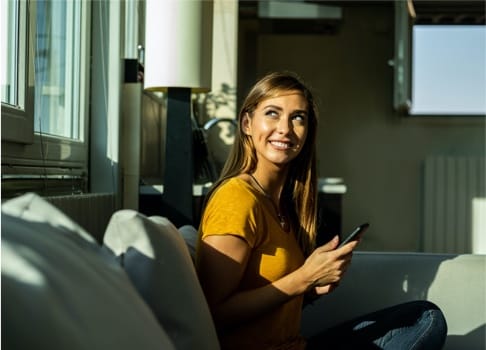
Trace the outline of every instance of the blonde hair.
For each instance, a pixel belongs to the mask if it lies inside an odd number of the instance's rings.
[[[266,99],[274,97],[283,92],[292,91],[299,91],[307,101],[308,109],[308,128],[306,140],[299,154],[290,164],[285,184],[280,198],[293,206],[289,208],[291,222],[300,246],[306,256],[310,254],[315,246],[317,223],[317,208],[316,145],[317,121],[317,108],[311,92],[305,85],[300,77],[291,72],[274,72],[265,76],[256,83],[250,91],[245,99],[238,115],[238,124],[234,143],[220,176],[207,195],[207,201],[215,189],[226,180],[240,174],[253,172],[257,164],[256,154],[250,137],[243,132],[241,124],[244,114],[252,116],[259,103]]]

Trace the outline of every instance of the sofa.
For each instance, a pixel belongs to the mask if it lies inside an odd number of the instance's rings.
[[[303,335],[311,336],[321,329],[375,310],[400,303],[419,299],[431,301],[440,307],[444,314],[448,325],[448,333],[444,349],[470,350],[475,349],[486,349],[486,255],[464,255],[378,252],[358,252],[353,254],[352,263],[340,285],[333,293],[304,308],[302,327]],[[333,315],[328,318],[322,315]]]
[[[193,265],[196,237],[196,229],[189,227],[177,228],[165,217],[148,217],[132,210],[122,210],[114,213],[106,229],[102,244],[97,243],[90,234],[54,206],[35,194],[30,193],[2,203],[2,309],[2,344],[5,349],[199,349],[218,349],[219,345],[214,325]],[[439,305],[444,312],[449,326],[445,349],[485,349],[486,321],[486,255],[448,255],[413,253],[356,252],[351,266],[345,278],[334,292],[315,301],[304,308],[301,333],[308,336],[332,325],[363,313],[412,299],[427,299]]]

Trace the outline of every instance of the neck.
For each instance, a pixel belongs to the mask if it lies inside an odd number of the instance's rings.
[[[254,186],[267,197],[272,204],[274,208],[280,224],[282,228],[285,232],[289,232],[289,226],[288,219],[285,214],[285,208],[282,207],[280,200],[280,196],[283,185],[283,181],[279,188],[278,186],[278,191],[275,196],[269,193],[267,189],[261,184],[259,179],[255,175],[250,173],[249,175],[251,178]]]
[[[256,170],[251,175],[263,192],[268,196],[279,206],[280,201],[280,197],[285,181],[286,173],[278,172],[266,172]]]

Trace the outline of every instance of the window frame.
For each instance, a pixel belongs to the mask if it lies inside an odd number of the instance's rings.
[[[29,29],[25,44],[29,51],[19,55],[19,59],[25,59],[25,74],[29,77],[25,83],[26,97],[26,106],[24,110],[2,103],[2,174],[18,175],[21,168],[23,176],[28,171],[35,177],[38,172],[38,167],[43,168],[42,173],[55,173],[64,174],[67,168],[71,174],[86,176],[88,165],[88,159],[89,99],[90,75],[91,35],[90,23],[91,11],[91,2],[81,0],[81,53],[80,57],[81,77],[79,98],[80,136],[80,140],[55,136],[34,132],[34,67],[35,53],[32,45],[27,44],[35,41],[36,16],[36,1],[19,0],[19,4],[25,7],[25,13],[21,13],[20,19]]]
[[[34,102],[33,71],[34,73],[33,61],[27,59],[32,53],[28,51],[31,46],[30,41],[36,33],[31,31],[33,30],[33,19],[27,1],[19,1],[18,2],[18,30],[17,63],[18,67],[17,74],[17,91],[18,97],[17,106],[7,104],[2,102],[1,107],[2,143],[4,140],[28,144],[33,142],[34,138]]]

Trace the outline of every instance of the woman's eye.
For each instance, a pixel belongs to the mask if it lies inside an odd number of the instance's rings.
[[[302,115],[298,114],[299,115],[294,115],[292,119],[303,122],[305,119],[306,118]]]
[[[276,111],[272,110],[268,110],[265,114],[265,115],[274,117],[278,116],[278,113]]]

